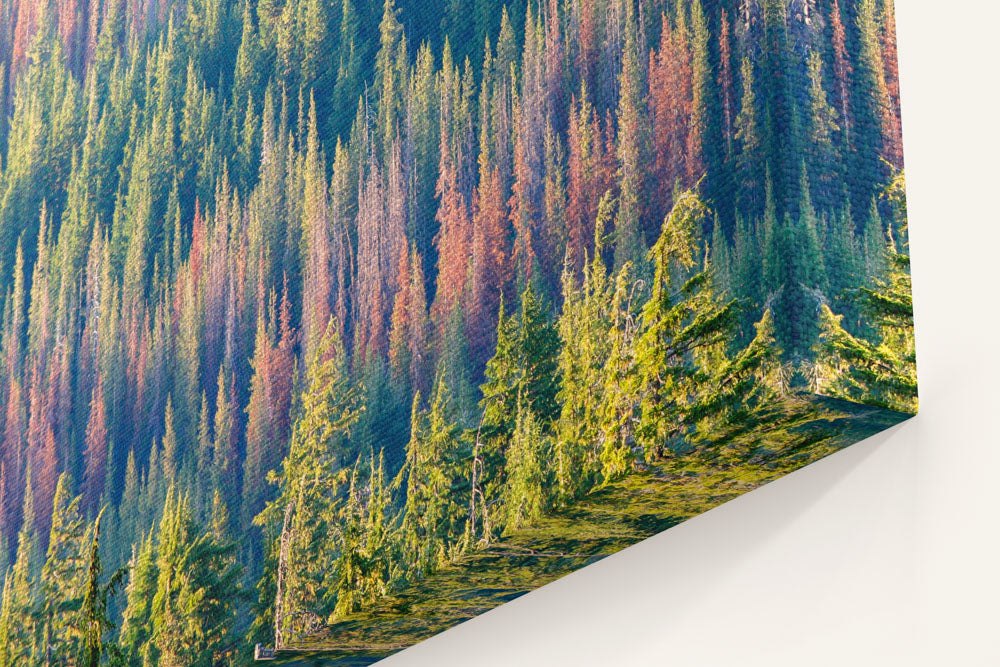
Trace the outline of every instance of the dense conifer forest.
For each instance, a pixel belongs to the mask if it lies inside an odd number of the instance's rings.
[[[281,0],[0,0],[0,665],[214,665],[247,663],[255,643],[282,647],[411,587],[448,565],[663,461],[717,461],[709,434],[741,434],[773,422],[794,396],[823,393],[909,414],[917,409],[894,18],[889,0]]]

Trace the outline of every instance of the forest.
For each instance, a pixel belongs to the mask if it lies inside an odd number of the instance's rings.
[[[725,448],[718,442],[804,419],[806,407],[831,396],[898,413],[916,413],[917,396],[893,0],[58,0],[0,1],[0,665],[225,665],[251,662],[255,643],[280,649],[365,612],[477,554],[658,470],[738,472],[767,458],[759,447]]]

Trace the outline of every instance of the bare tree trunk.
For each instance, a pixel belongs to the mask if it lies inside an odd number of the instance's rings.
[[[491,538],[488,508],[485,496],[481,488],[480,475],[483,471],[484,464],[481,455],[482,446],[481,435],[485,417],[485,408],[478,427],[473,453],[471,489],[470,500],[470,511],[468,523],[469,547],[476,545],[477,501],[477,494],[480,500],[483,525],[483,540],[488,547]]]
[[[276,649],[284,647],[284,635],[282,624],[284,613],[284,586],[292,533],[290,524],[296,503],[293,499],[287,506],[284,514],[283,523],[279,546],[279,554],[276,572],[276,589],[274,605],[274,628],[275,636],[274,641]]]

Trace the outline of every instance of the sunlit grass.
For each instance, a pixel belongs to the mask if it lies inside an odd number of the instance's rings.
[[[467,555],[403,591],[384,599],[373,610],[348,617],[300,641],[294,651],[282,651],[276,664],[365,666],[719,505],[757,487],[893,425],[910,416],[828,398],[800,397],[788,400],[768,427],[727,434],[720,440],[706,442],[585,496],[571,507],[560,510],[482,550]]]

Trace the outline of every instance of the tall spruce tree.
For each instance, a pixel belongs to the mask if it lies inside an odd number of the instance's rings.
[[[221,540],[195,521],[190,501],[172,486],[168,490],[157,538],[156,559],[158,574],[150,611],[152,630],[149,640],[159,665],[216,665],[235,649],[230,633],[235,621],[235,604],[239,597],[240,568],[233,558],[236,546],[233,542]]]
[[[856,150],[851,152],[850,172],[859,176],[850,180],[852,209],[856,211],[864,210],[879,187],[888,177],[888,169],[882,159],[886,146],[886,128],[892,116],[891,103],[887,92],[877,16],[877,5],[875,0],[860,0],[856,9],[856,55],[854,59],[852,100],[855,121],[853,129],[853,146]]]
[[[601,482],[605,484],[624,476],[630,469],[633,458],[639,406],[636,359],[636,340],[638,324],[634,313],[631,266],[627,264],[619,270],[615,280],[610,305],[610,326],[607,333],[609,352],[601,373],[600,402],[597,413],[600,472]]]
[[[736,130],[735,137],[741,148],[736,162],[739,170],[741,185],[738,201],[741,209],[747,214],[755,216],[763,212],[764,198],[764,141],[754,77],[753,61],[744,56],[741,67],[741,74],[743,93],[739,112],[735,120]]]
[[[106,655],[109,662],[119,664],[124,661],[121,652],[116,642],[108,638],[109,633],[115,629],[115,625],[111,618],[110,603],[125,576],[126,570],[122,568],[113,573],[106,582],[102,583],[103,566],[100,555],[100,543],[102,510],[98,515],[90,530],[92,536],[87,560],[81,604],[75,624],[80,640],[77,662],[81,667],[98,667]]]
[[[562,346],[559,358],[560,389],[557,398],[560,405],[560,415],[555,428],[554,458],[555,468],[555,501],[560,505],[567,504],[596,483],[600,469],[594,444],[599,438],[598,412],[602,401],[602,379],[605,363],[610,355],[609,336],[613,284],[609,280],[607,269],[603,259],[604,230],[610,220],[613,198],[607,193],[601,201],[596,222],[595,247],[592,260],[584,266],[582,283],[578,286],[570,268],[573,264],[568,256],[563,276],[563,306],[558,325]]]
[[[423,411],[419,410],[419,395],[415,397],[411,422],[411,438],[406,449],[406,461],[400,475],[406,478],[406,497],[400,528],[401,547],[406,559],[407,578],[414,580],[423,577],[457,555],[463,535],[469,476],[463,464],[467,459],[468,447],[456,422],[452,399],[445,379],[445,368],[438,368],[430,407]]]
[[[481,403],[484,413],[484,425],[501,436],[506,437],[513,431],[518,395],[536,413],[543,424],[549,425],[559,412],[556,396],[558,390],[558,356],[560,343],[557,331],[533,288],[529,287],[521,294],[521,308],[517,315],[505,316],[503,304],[498,325],[496,351],[486,368],[486,382],[481,388],[483,395]]]
[[[689,191],[681,195],[664,221],[661,235],[649,254],[655,269],[651,296],[642,309],[642,331],[636,343],[636,362],[641,405],[641,415],[636,439],[650,458],[662,457],[679,444],[677,440],[689,435],[696,422],[694,404],[716,371],[720,360],[712,351],[724,345],[736,324],[738,314],[735,300],[724,300],[714,291],[710,270],[696,271],[701,240],[702,219],[707,210],[697,195]]]
[[[343,486],[349,479],[351,458],[348,438],[361,413],[361,390],[349,377],[344,350],[335,321],[331,318],[312,355],[306,375],[306,389],[301,398],[301,411],[293,429],[291,445],[280,471],[271,473],[269,480],[278,485],[278,494],[255,519],[255,524],[272,526],[271,534],[279,534],[276,569],[276,588],[273,609],[275,644],[280,647],[312,617],[323,617],[332,610],[336,602],[336,591],[328,580],[328,554],[337,550],[337,515],[343,499]]]
[[[81,496],[72,497],[70,489],[72,483],[67,474],[63,472],[57,483],[53,506],[50,534],[46,561],[41,570],[39,602],[37,612],[41,631],[40,656],[44,661],[57,664],[73,659],[80,648],[81,637],[75,631],[74,617],[78,614],[82,603],[86,573],[87,546],[84,521],[80,510]]]
[[[127,664],[131,667],[140,667],[144,665],[155,664],[158,659],[158,653],[152,639],[154,631],[152,608],[153,597],[156,591],[158,572],[152,528],[132,549],[132,555],[128,565],[129,579],[125,589],[127,600],[119,635],[119,644]]]
[[[362,476],[361,457],[352,469],[346,501],[341,511],[338,532],[338,557],[334,567],[333,584],[336,602],[331,619],[358,612],[387,594],[393,571],[392,560],[396,554],[389,523],[389,490],[385,484],[384,463],[384,451],[376,458],[369,449],[367,479]]]
[[[763,94],[763,148],[765,161],[773,179],[776,209],[779,220],[783,218],[786,212],[796,212],[799,193],[799,128],[796,120],[798,112],[793,94],[794,72],[789,62],[790,52],[786,4],[784,0],[763,0],[764,24],[764,39],[761,63],[760,81]]]
[[[505,484],[503,492],[503,524],[506,531],[514,531],[537,520],[551,503],[551,470],[548,465],[552,450],[552,438],[543,432],[535,415],[522,401],[518,401],[514,432],[507,452],[505,466]]]

